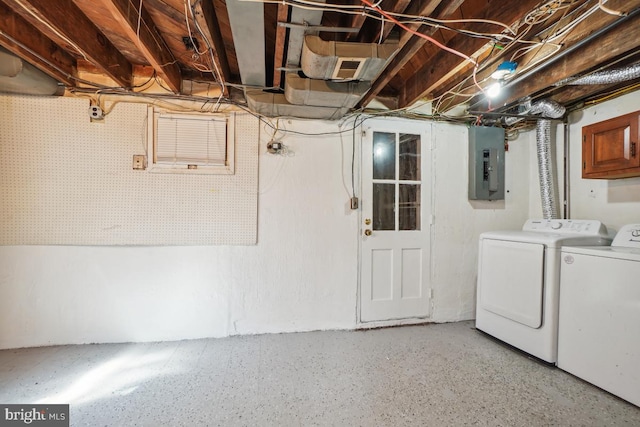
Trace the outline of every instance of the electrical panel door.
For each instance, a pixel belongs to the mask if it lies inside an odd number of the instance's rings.
[[[505,133],[503,128],[491,127],[474,126],[469,129],[469,192],[468,196],[470,200],[500,200],[504,199],[505,159]]]

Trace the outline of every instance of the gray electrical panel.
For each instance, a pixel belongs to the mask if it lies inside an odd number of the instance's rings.
[[[503,128],[492,127],[472,126],[469,130],[469,192],[468,196],[470,200],[504,200],[505,160],[505,132]]]

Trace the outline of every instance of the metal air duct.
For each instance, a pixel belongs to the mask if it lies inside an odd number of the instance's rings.
[[[307,106],[332,107],[342,107],[351,108],[355,106],[361,98],[370,88],[370,82],[359,82],[355,81],[347,82],[336,82],[303,78],[294,73],[286,73],[285,90],[284,94],[287,101],[292,104]]]
[[[341,118],[348,113],[350,108],[325,107],[301,105],[297,105],[289,103],[283,94],[266,92],[258,90],[246,90],[245,95],[248,105],[251,111],[269,117],[274,117],[283,116],[314,119],[336,120]]]
[[[0,92],[27,95],[54,96],[62,96],[65,89],[63,85],[40,70],[4,49],[0,47]]]
[[[606,70],[590,74],[582,77],[566,79],[555,84],[555,86],[572,85],[587,85],[610,84],[618,83],[640,78],[640,62],[632,65],[610,70]]]
[[[383,44],[324,41],[317,36],[307,35],[304,39],[301,61],[302,71],[308,78],[328,80],[355,80],[370,81],[374,80],[397,51],[399,46],[397,42]]]

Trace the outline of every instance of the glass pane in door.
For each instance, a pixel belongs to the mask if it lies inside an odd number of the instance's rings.
[[[373,230],[395,230],[395,184],[385,184],[373,183]]]
[[[390,133],[374,132],[373,139],[373,179],[395,179],[396,169],[396,133]]]
[[[402,180],[421,181],[421,177],[420,164],[421,164],[420,135],[404,134],[400,134],[399,141],[399,179]]]
[[[420,198],[420,185],[407,185],[401,184],[399,187],[399,230],[420,230],[421,225],[420,210],[421,201]]]

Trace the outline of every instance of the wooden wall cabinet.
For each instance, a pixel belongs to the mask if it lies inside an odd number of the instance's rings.
[[[632,113],[590,125],[582,128],[582,139],[583,143],[582,150],[582,178],[614,179],[640,176],[640,155],[639,150],[640,136],[639,132],[640,110]]]

